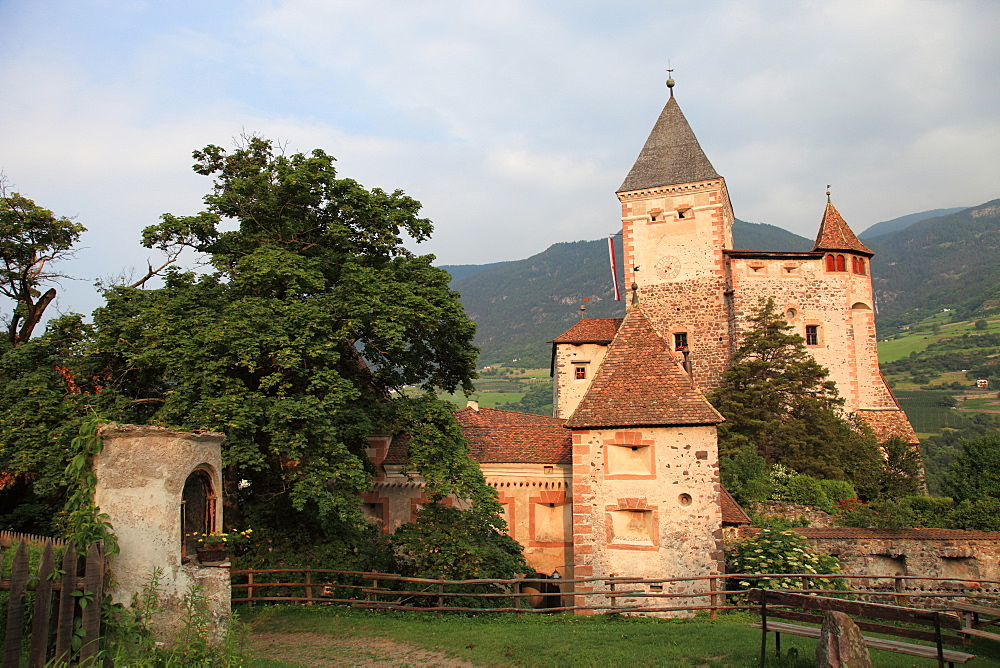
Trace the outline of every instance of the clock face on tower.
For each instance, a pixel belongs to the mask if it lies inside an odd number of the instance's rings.
[[[664,279],[673,279],[679,274],[681,267],[681,263],[675,256],[667,255],[658,260],[655,265],[655,269],[658,276]]]

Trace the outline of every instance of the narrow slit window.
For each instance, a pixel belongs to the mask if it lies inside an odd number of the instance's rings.
[[[691,208],[681,208],[677,210],[677,219],[688,219],[693,217]]]

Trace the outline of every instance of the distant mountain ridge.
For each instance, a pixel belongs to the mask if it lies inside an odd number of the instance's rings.
[[[937,209],[906,215],[887,221],[880,222],[871,226],[859,234],[858,237],[864,239],[868,239],[902,230],[914,224],[929,218],[945,216],[964,210],[969,207],[953,207],[955,208]]]
[[[520,366],[548,366],[550,353],[549,341],[566,330],[581,317],[580,305],[585,304],[587,317],[621,317],[625,304],[613,299],[605,239],[554,244],[546,250],[524,260],[483,265],[460,265],[445,267],[453,271],[452,288],[460,293],[464,308],[477,323],[476,343],[481,349],[482,365],[519,360]],[[878,323],[880,331],[919,320],[933,312],[948,307],[964,318],[1000,312],[1000,199],[965,209],[941,209],[905,216],[871,226],[867,231],[891,230],[865,239],[866,245],[876,254],[872,262],[873,285],[879,310]],[[814,242],[773,225],[736,220],[732,229],[736,249],[810,251]],[[619,258],[621,237],[616,237]],[[935,217],[937,210],[950,212]]]
[[[492,364],[517,359],[521,365],[535,367],[549,365],[550,346],[548,342],[566,330],[581,317],[580,305],[586,305],[586,317],[621,317],[624,313],[624,301],[614,301],[606,240],[556,243],[544,251],[524,260],[484,265],[451,265],[442,267],[453,272],[452,288],[461,294],[461,301],[467,313],[477,324],[476,345],[481,348],[480,364]],[[775,226],[736,220],[733,227],[734,247],[751,250],[809,250],[814,242]],[[621,258],[621,237],[616,237],[616,256]],[[619,285],[623,282],[622,267],[619,267]]]
[[[980,205],[942,216],[928,218],[899,231],[868,239],[864,242],[876,254],[872,261],[873,286],[880,311],[879,330],[913,322],[944,308],[953,309],[957,318],[978,317],[1000,311],[1000,198]]]

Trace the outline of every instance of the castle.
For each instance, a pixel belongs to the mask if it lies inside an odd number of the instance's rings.
[[[719,484],[716,426],[724,420],[703,396],[717,386],[752,312],[763,299],[773,299],[818,362],[829,369],[848,410],[870,424],[884,438],[895,434],[915,443],[915,433],[887,387],[878,367],[869,251],[828,200],[813,250],[806,252],[733,250],[731,230],[734,218],[725,183],[705,155],[673,95],[673,81],[669,79],[670,97],[618,193],[621,211],[626,286],[633,292],[624,318],[582,320],[552,341],[553,418],[470,406],[455,413],[489,484],[497,488],[511,535],[523,545],[528,564],[540,572],[582,578],[616,574],[648,578],[710,575],[724,572],[722,525],[749,521]],[[390,436],[373,437],[370,453],[380,475],[365,498],[366,512],[390,530],[409,520],[424,498],[420,481],[405,475],[405,446]]]

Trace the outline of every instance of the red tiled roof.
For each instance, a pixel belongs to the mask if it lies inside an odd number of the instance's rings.
[[[722,416],[712,407],[670,355],[666,345],[637,306],[632,306],[628,311],[590,387],[574,413],[566,422],[566,427],[577,428],[651,425],[716,424],[723,421]]]
[[[742,508],[725,488],[721,488],[720,497],[720,503],[723,524],[750,524],[752,520]]]
[[[564,333],[554,339],[552,343],[611,343],[623,319],[619,318],[583,318]]]
[[[571,432],[564,428],[563,419],[489,408],[465,408],[455,412],[455,417],[469,441],[471,458],[480,463],[518,463],[567,464],[572,462],[572,451]]]
[[[870,255],[874,255],[856,236],[831,202],[827,202],[823,217],[813,251],[822,250],[833,250],[850,251]]]

